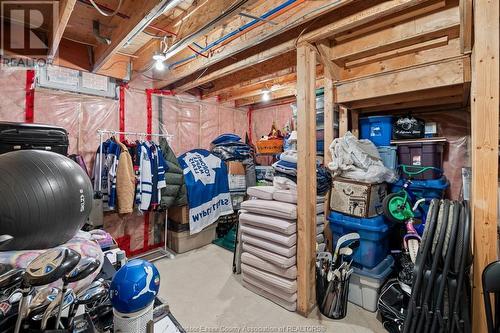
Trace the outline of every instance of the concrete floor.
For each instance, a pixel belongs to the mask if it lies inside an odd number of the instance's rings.
[[[385,332],[375,315],[349,303],[348,314],[344,320],[336,321],[328,319],[315,311],[307,318],[288,311],[243,287],[240,282],[240,277],[232,274],[232,253],[215,245],[209,245],[200,249],[176,256],[173,260],[165,259],[155,262],[161,274],[161,283],[160,296],[167,300],[173,314],[187,332],[346,332],[353,333],[376,332]]]

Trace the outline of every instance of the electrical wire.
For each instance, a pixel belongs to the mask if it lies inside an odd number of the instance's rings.
[[[111,17],[116,15],[119,11],[121,7],[122,3],[123,0],[119,0],[118,6],[117,7],[113,12],[109,13],[104,12],[94,1],[95,0],[89,0],[89,1],[98,12],[102,15],[107,17]]]

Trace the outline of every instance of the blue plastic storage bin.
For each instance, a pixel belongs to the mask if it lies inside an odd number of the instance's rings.
[[[336,212],[332,212],[329,217],[329,223],[333,236],[334,249],[338,239],[343,235],[348,233],[355,232],[359,233],[360,237],[360,247],[354,251],[353,262],[358,264],[365,268],[373,268],[383,260],[387,255],[389,251],[388,246],[388,239],[389,227],[382,215],[371,218],[359,218],[353,217]]]
[[[443,197],[445,190],[449,187],[449,183],[446,177],[442,175],[442,177],[438,179],[428,180],[412,180],[412,182],[408,188],[413,192],[419,197],[429,199],[433,199],[435,198],[440,199]],[[394,193],[401,191],[405,182],[405,179],[400,179],[392,185],[391,191]]]
[[[392,133],[392,116],[369,116],[371,117],[360,118],[360,139],[368,139],[372,141],[376,146],[389,146],[390,144]]]
[[[395,146],[381,146],[377,148],[383,163],[385,167],[389,168],[390,169],[396,169],[397,165],[397,147]]]

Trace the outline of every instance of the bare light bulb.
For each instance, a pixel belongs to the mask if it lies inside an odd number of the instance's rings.
[[[266,102],[269,101],[270,101],[271,97],[271,92],[268,90],[264,90],[262,94],[262,101]]]
[[[155,62],[155,69],[161,71],[165,69],[165,65],[164,65],[163,61],[159,60]]]

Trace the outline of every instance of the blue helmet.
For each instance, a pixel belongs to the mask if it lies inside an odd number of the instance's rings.
[[[118,271],[113,278],[110,288],[110,300],[115,310],[121,313],[131,313],[139,311],[150,305],[154,300],[159,290],[160,282],[160,276],[156,267],[149,262],[141,259],[135,259],[128,262],[122,267]]]

